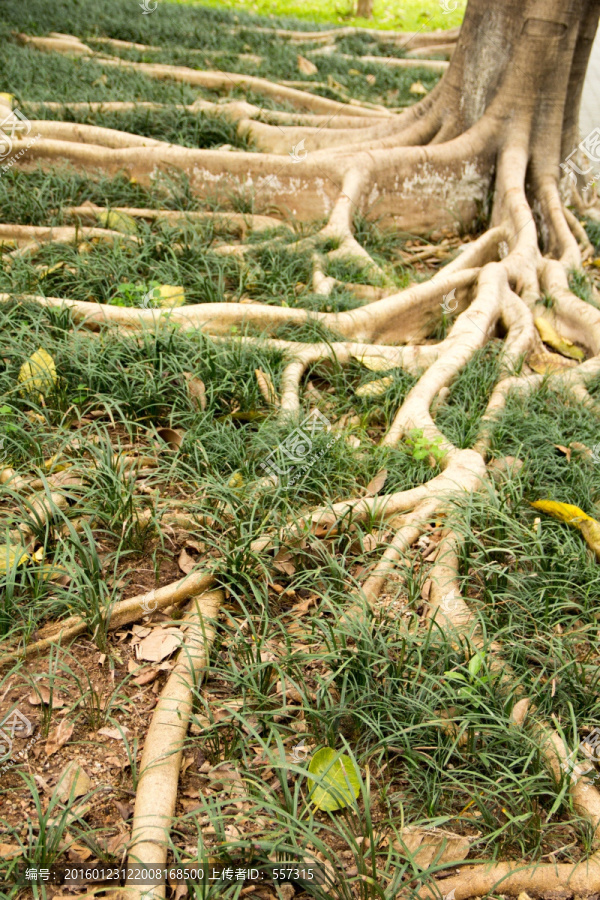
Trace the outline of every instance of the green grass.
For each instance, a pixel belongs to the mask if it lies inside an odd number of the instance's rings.
[[[316,5],[308,5],[298,0],[277,0],[276,4],[269,0],[233,0],[227,5],[241,11],[279,20],[276,27],[307,29],[309,24],[355,25],[363,27],[409,31],[443,29],[453,28],[461,23],[466,4],[465,0],[452,0],[447,4],[449,11],[445,13],[439,0],[395,0],[391,2],[375,0],[371,20],[362,19],[355,16],[356,5],[352,0],[327,0]],[[203,6],[221,7],[218,0],[204,0]],[[175,0],[186,5],[198,5],[196,0]],[[274,22],[264,22],[265,26],[275,27]]]

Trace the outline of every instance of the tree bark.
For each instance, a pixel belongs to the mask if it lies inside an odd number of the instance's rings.
[[[356,13],[357,17],[361,18],[370,19],[372,15],[373,0],[357,0],[357,6]]]

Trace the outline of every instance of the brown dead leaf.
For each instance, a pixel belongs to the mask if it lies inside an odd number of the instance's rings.
[[[155,681],[159,674],[160,670],[154,667],[150,667],[131,680],[139,686],[144,686],[151,683]]]
[[[74,728],[74,724],[65,719],[50,732],[45,747],[45,751],[47,756],[53,755],[63,746],[68,742],[72,735]]]
[[[529,698],[522,698],[513,706],[510,718],[510,724],[518,726],[522,725],[526,717],[529,708],[530,702]]]
[[[51,698],[51,693],[48,687],[44,685],[36,685],[36,687],[31,693],[28,698],[28,703],[33,706],[45,705],[49,705],[52,700],[52,708],[56,710],[65,706],[65,702],[58,694],[54,693]]]
[[[570,442],[570,448],[576,453],[590,459],[593,458],[593,451],[586,445],[580,442]]]
[[[112,856],[119,857],[123,854],[128,844],[129,836],[128,832],[119,833],[108,840],[106,844],[106,849]]]
[[[298,604],[295,604],[290,611],[291,614],[296,617],[300,617],[306,615],[310,609],[312,607],[317,605],[317,599],[316,595],[311,595],[307,599]]]
[[[574,361],[566,358],[560,354],[545,350],[543,347],[534,347],[527,356],[527,363],[533,371],[541,375],[562,371],[566,369],[572,368],[578,364]]]
[[[297,59],[298,68],[301,73],[308,76],[313,75],[318,73],[318,69],[316,65],[311,61],[298,54]]]
[[[372,497],[378,495],[387,480],[388,470],[384,468],[377,473],[367,486],[365,490],[365,497]]]
[[[562,445],[554,445],[556,449],[560,450],[566,457],[568,462],[572,461],[571,460],[571,454],[572,452],[571,447],[566,447]]]
[[[192,571],[196,564],[196,562],[192,556],[188,554],[185,548],[181,552],[178,559],[178,564],[180,569],[186,574],[188,574]]]
[[[171,655],[181,644],[181,640],[182,636],[180,631],[176,629],[167,630],[159,626],[153,629],[152,633],[141,641],[136,647],[136,658],[146,660],[152,662],[159,662]]]
[[[405,828],[400,833],[401,841],[394,841],[393,846],[403,855],[412,857],[413,861],[423,870],[429,868],[435,858],[436,865],[463,860],[468,856],[470,845],[468,838],[447,833],[441,833],[417,829]]]
[[[363,548],[364,552],[369,552],[377,548],[380,542],[376,535],[372,534],[366,534],[363,539]]]
[[[119,813],[124,821],[126,821],[132,816],[133,812],[133,807],[128,803],[123,803],[115,799],[114,801],[113,801]]]
[[[82,767],[73,759],[60,773],[54,793],[62,803],[66,803],[84,795],[90,790],[91,784],[90,778]]]
[[[92,851],[87,847],[78,843],[73,843],[68,852],[68,857],[71,862],[83,862],[89,860],[92,855]],[[56,900],[56,894],[54,899]]]
[[[203,411],[207,408],[206,390],[204,382],[200,379],[193,376],[192,373],[184,372],[183,374],[186,380],[189,395],[198,407]]]
[[[172,450],[177,450],[182,445],[184,437],[184,433],[170,428],[162,428],[157,430],[158,435],[168,446]]]
[[[276,570],[291,576],[295,574],[296,568],[292,561],[293,557],[289,551],[285,550],[280,550],[275,557],[273,561],[273,565]]]
[[[17,845],[10,844],[0,843],[0,858],[7,860],[8,859],[17,857],[22,855],[23,851],[21,847]]]
[[[114,740],[124,740],[124,736],[126,737],[129,731],[129,729],[125,726],[120,726],[120,728],[105,726],[97,731],[97,735],[105,736]]]
[[[110,755],[105,758],[106,765],[116,768],[126,768],[129,764],[129,760],[122,761],[117,756]]]

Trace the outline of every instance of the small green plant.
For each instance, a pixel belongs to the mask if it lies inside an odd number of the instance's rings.
[[[459,698],[469,700],[478,709],[482,704],[482,700],[478,699],[478,695],[483,687],[491,681],[492,677],[490,674],[481,676],[478,675],[485,661],[485,655],[477,651],[471,658],[467,666],[467,675],[461,672],[447,671],[443,674],[446,678],[456,682],[461,685],[456,693]]]
[[[405,441],[409,448],[412,457],[416,460],[421,460],[425,459],[430,455],[433,457],[436,463],[440,463],[445,457],[445,452],[440,445],[443,439],[439,437],[432,441],[425,436],[422,430],[418,429],[412,431],[406,436]]]
[[[153,308],[159,305],[153,296],[155,289],[160,286],[160,282],[153,280],[146,284],[142,283],[123,282],[116,288],[116,294],[111,301],[112,305],[127,307],[138,307]]]

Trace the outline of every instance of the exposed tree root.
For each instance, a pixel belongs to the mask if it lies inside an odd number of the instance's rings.
[[[37,37],[22,34],[20,38],[24,43],[32,45],[39,49],[84,57],[92,57],[103,64],[132,69],[142,72],[146,75],[160,80],[169,79],[214,90],[221,90],[229,92],[236,87],[242,87],[313,112],[334,114],[343,112],[347,115],[391,115],[383,107],[375,111],[360,103],[344,104],[317,96],[308,92],[286,87],[258,77],[218,71],[210,72],[201,71],[182,66],[134,62],[113,57],[99,56],[90,48],[80,42]]]
[[[307,55],[312,57],[326,55],[336,52],[336,57],[348,60],[354,62],[359,62],[367,64],[378,65],[394,68],[414,68],[416,67],[429,69],[435,71],[445,72],[449,65],[448,61],[442,60],[419,59],[418,61],[410,58],[384,57],[367,55],[358,57],[337,53],[334,45],[329,47],[322,48],[311,51],[307,51]]]
[[[144,209],[128,207],[112,207],[114,211],[149,221],[164,221],[174,224],[184,224],[188,222],[213,222],[217,225],[221,224],[227,226],[228,230],[235,231],[239,236],[244,237],[247,231],[262,231],[280,227],[283,223],[275,217],[261,215],[225,212],[204,212]],[[97,222],[100,215],[108,213],[108,208],[97,206],[90,202],[82,206],[65,208],[62,211],[66,218],[88,223]],[[3,236],[0,230],[0,238]]]
[[[34,246],[38,248],[45,243],[71,243],[75,241],[98,241],[111,243],[117,240],[138,240],[134,236],[106,228],[95,227],[49,226],[38,226],[11,224],[0,224],[0,245],[13,243],[19,248],[26,248],[31,253]]]
[[[112,631],[124,625],[133,623],[153,611],[182,603],[186,600],[210,589],[214,583],[214,576],[205,574],[192,573],[168,585],[117,603],[109,611],[106,627]],[[6,652],[0,655],[0,667],[27,657],[41,653],[57,643],[63,644],[86,632],[89,624],[79,616],[73,616],[67,619],[47,627],[44,631],[45,636],[26,646],[23,650]]]
[[[183,748],[192,709],[193,690],[198,684],[208,663],[208,656],[215,634],[215,623],[222,600],[222,592],[217,591],[198,596],[191,602],[184,620],[185,638],[174,668],[161,694],[149,727],[142,756],[128,856],[128,866],[134,867],[140,863],[150,868],[166,865],[171,824],[175,810],[178,784]],[[165,896],[165,885],[144,885],[134,882],[128,884],[123,894],[130,900],[143,897],[161,898]]]
[[[283,29],[274,29],[244,26],[244,31],[267,34],[286,39],[294,43],[327,43],[344,37],[365,34],[372,38],[402,46],[410,46],[411,48],[426,47],[432,50],[437,45],[457,40],[460,30],[459,28],[447,31],[417,32],[406,32],[380,31],[352,26],[348,26],[331,30],[317,31],[291,31]]]

